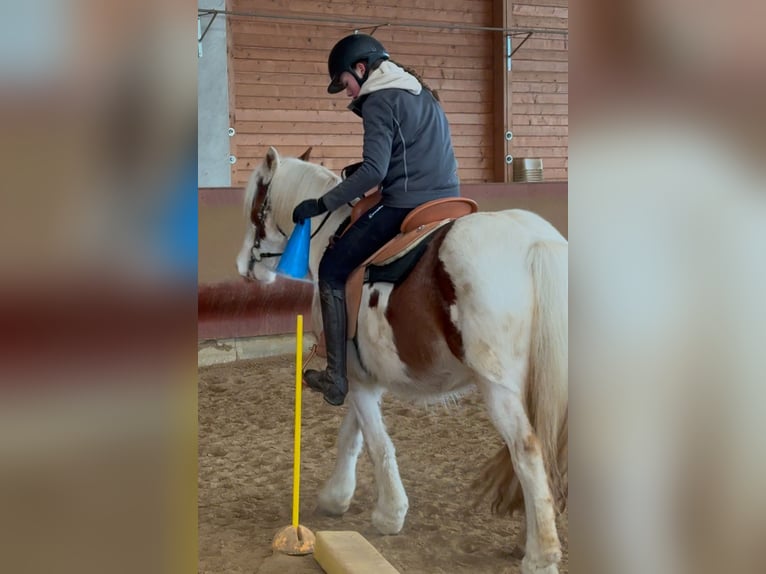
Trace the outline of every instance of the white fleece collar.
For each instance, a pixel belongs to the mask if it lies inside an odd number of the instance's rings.
[[[380,66],[371,72],[361,88],[358,97],[377,91],[384,89],[394,88],[406,90],[417,96],[422,90],[422,86],[416,78],[392,62],[386,60],[380,64]]]

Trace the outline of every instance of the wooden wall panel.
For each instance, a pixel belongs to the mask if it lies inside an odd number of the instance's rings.
[[[338,172],[344,165],[361,160],[362,121],[346,109],[349,101],[345,94],[327,95],[327,55],[336,41],[354,30],[348,23],[316,22],[229,15],[227,19],[229,44],[230,118],[236,134],[232,139],[232,152],[238,159],[232,167],[232,186],[244,185],[253,169],[261,162],[271,144],[284,155],[298,155],[313,145],[312,159]],[[492,161],[495,155],[493,83],[493,32],[413,27],[383,27],[374,33],[398,62],[413,67],[431,87],[438,91],[451,126],[461,181],[467,183],[496,182]],[[561,36],[533,36],[514,57],[512,99],[514,133],[525,146],[513,149],[514,155],[544,153],[546,179],[566,179],[566,155],[560,152],[561,145],[566,145],[566,79],[567,75],[566,42]],[[312,0],[228,0],[229,11],[299,17],[340,17],[484,26],[493,26],[493,0],[333,0],[325,3]],[[518,10],[514,4],[513,18],[536,18],[566,26],[566,0],[528,0]],[[369,34],[371,29],[359,28]]]
[[[568,179],[568,40],[565,36],[536,33],[515,53],[513,60],[513,127],[512,154],[516,159],[529,158],[539,158],[543,160],[544,178],[551,181]],[[513,27],[567,30],[568,26],[568,0],[518,0],[513,3]]]
[[[228,20],[231,39],[230,69],[233,80],[233,125],[236,131],[232,144],[238,162],[233,166],[232,185],[244,185],[252,169],[259,164],[271,144],[287,155],[296,155],[313,145],[312,159],[338,172],[344,165],[361,160],[362,121],[346,109],[349,101],[345,94],[327,95],[327,55],[336,41],[354,30],[347,24],[316,23],[249,18],[230,16]],[[461,180],[467,182],[493,181],[491,128],[492,116],[491,85],[492,79],[490,33],[426,28],[382,28],[374,33],[398,62],[413,67],[440,96],[451,125]],[[400,0],[318,2],[297,0],[231,0],[227,9],[244,12],[266,12],[296,16],[327,16],[406,19],[433,23],[491,25],[491,0],[417,0],[404,3]]]

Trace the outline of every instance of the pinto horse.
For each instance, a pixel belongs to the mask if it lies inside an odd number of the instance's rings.
[[[568,243],[549,222],[530,212],[516,209],[498,212],[477,212],[440,227],[407,278],[397,284],[379,282],[363,286],[355,341],[348,341],[349,406],[339,432],[335,468],[318,496],[320,510],[341,516],[349,507],[356,485],[356,463],[364,441],[374,466],[377,500],[371,522],[383,534],[396,534],[402,529],[409,502],[400,478],[393,445],[382,419],[380,401],[386,390],[417,403],[444,402],[479,387],[491,419],[505,444],[485,467],[474,487],[494,495],[493,512],[524,511],[527,522],[522,573],[557,573],[561,552],[555,517],[565,507],[567,491],[568,378]],[[308,152],[299,158],[282,158],[273,146],[251,176],[245,192],[245,207],[250,219],[237,263],[240,275],[268,282],[275,280],[274,270],[292,228],[292,210],[301,200],[319,197],[341,181],[331,170],[308,162]],[[309,269],[314,280],[313,325],[321,325],[316,281],[319,262],[333,235],[346,224],[352,207],[346,206],[311,220]]]

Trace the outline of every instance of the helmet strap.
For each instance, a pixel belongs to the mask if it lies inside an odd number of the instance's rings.
[[[361,78],[357,73],[355,64],[350,71],[352,75],[356,80],[359,86],[361,87],[367,79],[370,71],[370,67],[367,62],[362,61],[365,65],[365,71],[363,76]]]
[[[367,79],[368,74],[366,72],[363,77],[360,78],[357,74],[355,70],[351,72],[352,75],[356,80],[359,86],[361,87],[366,79]]]

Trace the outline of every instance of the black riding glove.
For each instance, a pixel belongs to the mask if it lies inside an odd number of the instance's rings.
[[[312,218],[327,211],[327,209],[321,197],[318,199],[308,199],[303,201],[297,205],[293,212],[292,217],[294,223],[297,223],[303,220]]]

